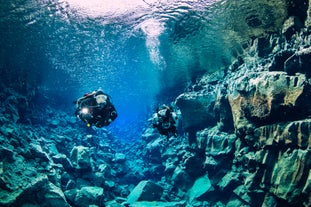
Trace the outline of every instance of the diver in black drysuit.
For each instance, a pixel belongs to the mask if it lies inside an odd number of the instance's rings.
[[[107,126],[113,121],[117,118],[117,113],[115,108],[110,99],[110,96],[106,94],[101,90],[99,90],[85,95],[74,102],[75,104],[75,115],[80,119],[87,124],[88,127],[94,125],[99,128],[104,127],[102,126]]]
[[[177,136],[177,116],[172,107],[166,106],[168,105],[163,104],[162,106],[157,109],[156,113],[153,114],[152,121],[152,125],[153,127],[158,129],[159,133],[162,135],[166,135],[167,137],[168,138],[172,136],[178,137]]]

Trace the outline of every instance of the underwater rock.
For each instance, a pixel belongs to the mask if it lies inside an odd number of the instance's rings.
[[[255,192],[249,191],[249,189],[243,185],[242,185],[233,190],[235,194],[239,199],[239,201],[235,200],[235,204],[236,206],[237,204],[236,202],[241,203],[239,206],[242,204],[249,206],[261,206],[262,201],[263,203],[264,196],[264,192],[261,190],[253,191]],[[228,202],[228,203],[232,202],[232,200]]]
[[[292,35],[299,31],[299,30],[303,28],[303,24],[298,17],[294,16],[291,16],[284,22],[282,30],[282,33],[285,35],[286,39],[290,39]]]
[[[151,177],[152,178],[155,180],[160,180],[162,176],[163,178],[165,167],[161,164],[151,164],[149,167],[144,169],[143,173],[144,177],[149,178]]]
[[[150,142],[146,145],[144,150],[143,153],[144,157],[150,162],[154,164],[161,164],[162,162],[161,156],[161,152],[162,152],[164,147],[163,142],[164,141],[162,137],[158,137],[158,138]]]
[[[50,159],[49,155],[45,152],[43,150],[40,145],[39,145],[32,143],[29,145],[30,147],[31,158],[38,158],[36,159],[41,161],[39,162],[44,162],[49,163],[51,159]]]
[[[14,193],[11,193],[9,199],[11,199],[11,201],[6,200],[7,204],[11,203],[13,207],[14,206],[34,205],[34,204],[42,206],[49,206],[53,207],[64,206],[64,207],[69,206],[62,191],[60,189],[50,182],[48,180],[47,176],[43,175],[31,180],[33,181],[26,186],[23,190],[19,192],[15,191]]]
[[[3,104],[6,109],[6,111],[5,112],[9,119],[13,121],[15,123],[19,120],[18,105],[19,104],[18,101],[17,97],[14,95],[10,95],[12,96],[7,97]]]
[[[235,134],[228,134],[224,132],[220,132],[217,127],[215,128],[209,129],[209,128],[198,132],[196,137],[197,141],[197,145],[198,149],[203,149],[209,155],[215,156],[228,154],[233,153],[234,147],[234,145],[236,138]]]
[[[266,194],[264,198],[264,200],[262,204],[262,206],[277,207],[278,205],[278,203],[275,197],[276,196],[274,196],[271,194]]]
[[[293,75],[296,73],[301,73],[305,74],[307,78],[310,78],[311,76],[311,47],[307,47],[309,48],[305,48],[298,51],[288,58],[284,63],[284,71],[286,71],[289,75]]]
[[[201,92],[190,92],[182,94],[176,98],[176,106],[180,109],[182,116],[184,129],[189,132],[201,130],[207,127],[211,126],[215,126],[217,121],[215,117],[214,108],[215,103],[216,99],[216,95],[215,91],[208,92],[205,91]]]
[[[159,201],[161,197],[163,192],[163,188],[157,184],[151,181],[145,180],[143,181],[141,181],[131,192],[128,196],[127,198],[127,202],[131,204],[137,201]]]
[[[53,183],[49,182],[48,185],[48,190],[44,195],[44,199],[42,203],[40,203],[40,206],[46,206],[55,207],[64,206],[64,207],[68,206],[68,207],[70,206],[66,201],[64,193],[62,192],[60,188],[54,185]],[[41,198],[38,198],[39,202],[40,202]]]
[[[118,163],[122,163],[125,162],[126,158],[126,156],[122,153],[116,153],[113,161]]]
[[[150,202],[146,201],[141,201],[139,202],[135,202],[130,205],[132,207],[186,207],[186,201],[170,202],[166,202],[154,201]],[[117,206],[115,207],[120,207],[118,206]],[[123,207],[123,205],[121,206]],[[109,207],[108,205],[107,207]],[[112,207],[114,207],[113,205]]]
[[[159,134],[155,128],[147,128],[142,135],[142,140],[146,141],[148,143],[152,141],[153,140],[154,140],[159,137]]]
[[[245,42],[238,58],[230,68],[221,69],[222,73],[213,77],[207,74],[187,89],[192,91],[181,94],[176,100],[176,104],[181,110],[185,130],[195,136],[192,143],[185,142],[187,136],[168,139],[159,135],[153,128],[147,128],[139,141],[124,145],[107,131],[95,132],[90,129],[80,129],[75,117],[65,112],[48,107],[51,101],[47,102],[47,108],[41,110],[42,105],[31,112],[33,116],[28,116],[29,97],[22,96],[13,91],[4,91],[2,86],[0,93],[1,102],[0,115],[0,206],[68,206],[61,189],[65,191],[66,197],[71,206],[103,206],[103,200],[107,201],[106,206],[120,207],[127,200],[131,206],[220,206],[224,207],[249,206],[311,206],[310,141],[310,122],[311,108],[310,75],[311,55],[309,29],[303,28],[299,31],[304,21],[304,11],[299,12],[297,8],[309,6],[306,15],[305,25],[311,27],[311,1],[244,1],[247,7],[256,9],[241,14],[237,12],[229,21],[235,21],[233,28],[253,37]],[[283,29],[282,34],[268,35],[267,32]],[[241,6],[235,1],[231,1],[226,6]],[[175,201],[181,202],[160,202],[160,199]],[[142,179],[132,192],[129,191]],[[293,10],[286,12],[287,6]],[[258,34],[267,34],[257,38]],[[26,128],[23,124],[31,125]]]
[[[276,152],[272,150],[266,151],[264,158],[261,162],[265,166],[262,181],[264,183],[271,193],[278,197],[288,201],[291,205],[298,206],[303,204],[299,203],[305,200],[302,198],[308,198],[311,194],[310,187],[310,183],[307,179],[310,177],[311,159],[311,155],[309,150],[294,149],[294,150],[289,149],[284,152]]]
[[[232,114],[231,108],[227,97],[227,86],[221,85],[217,90],[217,94],[215,103],[214,107],[215,117],[217,121],[217,126],[219,129],[219,131],[227,132],[229,133],[233,133],[234,131],[233,119]]]
[[[231,207],[244,206],[250,206],[242,200],[242,199],[235,195],[232,195],[229,200],[226,204],[225,206],[227,207]]]
[[[123,202],[119,202],[115,200],[111,201],[109,201],[105,203],[105,207],[123,207],[125,206],[121,203]]]
[[[241,184],[241,177],[240,173],[234,172],[235,171],[230,171],[217,183],[217,187],[223,192],[232,192],[233,188],[234,189]]]
[[[193,180],[189,174],[184,170],[180,167],[178,167],[180,166],[176,167],[170,180],[171,180],[173,186],[181,190],[186,192],[191,186],[193,184]]]
[[[5,160],[9,162],[15,161],[14,160],[14,154],[13,150],[10,149],[2,146],[0,146],[0,154],[1,160]]]
[[[291,147],[297,148],[306,149],[311,147],[311,119],[305,119],[305,120],[289,122],[285,122],[269,125],[263,126],[255,129],[254,134],[254,138],[259,142],[252,141],[257,145],[261,147],[265,147],[275,145]]]
[[[100,164],[96,167],[98,167],[98,171],[104,175],[106,177],[111,177],[111,166],[107,164]]]
[[[73,167],[72,166],[70,162],[70,161],[65,154],[60,154],[62,153],[55,155],[51,158],[53,159],[54,163],[58,164],[62,164],[62,165],[66,171],[71,171]]]
[[[88,207],[91,205],[93,205],[102,206],[104,189],[100,187],[90,186],[85,186],[78,190],[77,191],[74,200],[74,202],[75,206],[80,207]]]
[[[290,121],[302,119],[306,117],[310,114],[310,102],[308,98],[311,94],[310,87],[304,74],[298,74],[295,76],[289,76],[283,72],[260,72],[258,73],[253,73],[246,76],[240,77],[234,81],[229,85],[228,96],[233,115],[234,124],[237,132],[241,131],[245,134],[249,133],[247,129],[253,130],[254,126],[258,127],[272,123],[284,121]]]
[[[305,185],[302,190],[303,195],[306,195],[306,197],[303,203],[304,206],[311,206],[311,198],[310,194],[311,190],[311,172],[309,172],[309,175],[305,183]]]
[[[70,159],[71,163],[74,168],[79,169],[91,170],[92,168],[90,157],[90,150],[88,147],[80,146],[75,146],[72,150],[70,154]]]
[[[271,65],[269,67],[269,71],[284,71],[284,64],[287,59],[292,56],[295,52],[291,50],[281,50],[280,52],[278,49],[273,57]]]
[[[63,190],[65,191],[74,189],[75,187],[76,189],[76,185],[77,186],[75,181],[71,180],[70,181],[69,179],[67,183],[64,183],[66,181],[63,181],[65,179],[62,179],[62,185],[63,184],[64,184]]]
[[[129,171],[129,167],[128,167],[127,163],[114,163],[113,166],[114,175],[118,177],[122,177],[126,175],[128,172]]]
[[[311,1],[308,1],[307,11],[306,14],[307,12],[307,17],[305,23],[305,27],[310,27],[311,25]]]
[[[177,166],[178,160],[177,158],[173,159],[175,158],[170,158],[166,159],[165,165],[165,169],[164,171],[166,175],[172,175]]]
[[[186,156],[185,157],[183,162],[182,165],[186,173],[187,172],[192,178],[196,178],[203,175],[204,173],[203,163],[205,159],[205,156],[203,152],[199,152],[201,153],[190,154]]]
[[[60,120],[58,119],[51,119],[53,120],[48,120],[48,121],[50,125],[50,127],[55,128],[57,128],[59,126],[60,122]]]
[[[207,193],[213,191],[214,189],[207,175],[205,175],[201,177],[197,179],[196,179],[193,185],[189,190],[188,193],[189,199],[189,203],[193,203],[191,202],[196,199],[199,200],[200,200],[201,197],[205,197]]]

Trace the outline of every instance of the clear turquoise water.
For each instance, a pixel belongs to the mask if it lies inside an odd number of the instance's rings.
[[[277,28],[278,22],[269,22],[274,20],[271,10],[276,7],[262,6],[262,1],[179,1],[127,1],[119,5],[106,1],[84,1],[72,0],[68,1],[0,0],[0,29],[1,33],[0,46],[0,67],[3,73],[2,80],[10,82],[20,80],[30,83],[41,93],[51,100],[53,104],[73,113],[72,101],[87,92],[101,88],[112,96],[113,101],[119,113],[119,117],[110,127],[121,136],[125,137],[129,134],[139,134],[146,121],[157,105],[171,102],[202,74],[222,69],[231,62],[233,58],[240,54],[243,46],[247,45],[250,36],[259,34],[263,28]],[[280,3],[278,14],[283,16],[282,3]],[[246,24],[244,20],[253,18],[252,24]],[[89,6],[84,3],[91,2]]]

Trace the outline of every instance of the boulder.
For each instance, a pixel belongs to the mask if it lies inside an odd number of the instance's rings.
[[[114,160],[112,161],[116,162],[121,163],[125,162],[126,158],[125,154],[121,153],[116,153],[114,156]]]
[[[159,201],[161,197],[163,192],[163,188],[159,185],[151,181],[143,180],[145,181],[141,181],[131,192],[128,196],[127,198],[127,202],[131,204],[137,201]]]
[[[66,171],[70,171],[72,168],[70,161],[65,154],[60,153],[58,154],[53,156],[52,158],[54,162],[54,163],[58,164],[62,164],[62,165]]]
[[[100,187],[90,186],[86,186],[84,187],[83,187],[79,190],[78,190],[74,199],[74,204],[78,207],[88,207],[91,205],[103,206],[102,205],[104,189]]]
[[[171,178],[171,182],[173,182],[173,186],[184,191],[187,191],[192,184],[193,180],[189,175],[189,174],[185,172],[180,166],[176,167]]]
[[[11,206],[20,206],[29,204],[30,205],[50,206],[53,207],[63,206],[65,207],[69,206],[61,189],[56,186],[48,180],[47,176],[43,175],[32,179],[30,183],[25,187],[24,188],[17,191],[12,192],[7,198],[6,204],[11,204]],[[1,202],[1,204],[5,204],[3,203]]]
[[[53,207],[57,207],[62,206],[66,207],[67,206],[69,207],[69,205],[66,201],[65,196],[61,189],[53,184],[54,183],[49,182],[48,184],[46,193],[44,193],[43,198],[43,202],[39,204],[41,205],[39,206]]]
[[[216,93],[213,91],[210,92],[206,91],[201,91],[197,92],[192,92],[184,93],[177,97],[176,102],[176,106],[180,109],[182,116],[183,122],[183,126],[186,131],[198,131],[210,126],[215,126],[217,122],[214,111],[214,107],[216,99]]]
[[[30,150],[31,156],[32,159],[37,158],[35,159],[42,161],[40,162],[45,162],[47,163],[51,161],[51,160],[48,154],[44,151],[43,150],[41,146],[37,144],[32,143],[28,146],[30,146]]]
[[[221,181],[217,183],[217,187],[222,191],[232,192],[232,190],[236,188],[240,183],[241,185],[241,177],[240,173],[234,172],[235,171],[230,171],[220,180]]]
[[[78,190],[75,188],[74,189],[70,189],[65,191],[64,194],[68,201],[68,202],[73,203],[74,203],[76,195]]]
[[[193,200],[197,199],[200,200],[200,198],[203,198],[209,192],[213,191],[214,189],[207,175],[205,175],[197,179],[196,180],[193,185],[189,190],[188,192],[189,202],[190,204]]]
[[[183,162],[184,169],[187,174],[189,174],[192,178],[196,178],[203,175],[205,171],[203,165],[203,164],[205,160],[205,154],[201,153],[194,153],[196,154],[191,154],[187,156]]]
[[[146,145],[143,154],[144,152],[144,156],[148,159],[148,161],[154,164],[160,164],[162,163],[161,154],[162,150],[163,152],[164,147],[163,142],[163,138],[159,137],[158,138],[152,141]]]
[[[92,167],[90,157],[90,150],[88,147],[80,146],[75,146],[71,151],[70,156],[70,160],[73,167],[77,169],[84,169],[88,170],[92,169]]]

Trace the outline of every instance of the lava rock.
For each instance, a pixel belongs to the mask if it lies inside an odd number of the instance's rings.
[[[305,120],[289,122],[281,123],[270,125],[263,126],[255,129],[254,134],[255,139],[259,141],[259,147],[265,147],[275,145],[293,147],[297,148],[306,149],[311,147],[311,142],[309,134],[311,130],[311,119],[305,119]]]
[[[285,21],[282,29],[282,33],[285,35],[286,39],[290,39],[294,33],[299,32],[300,29],[302,29],[303,25],[303,24],[298,17],[294,16],[291,16]]]
[[[205,197],[207,193],[213,191],[214,189],[207,175],[205,175],[201,177],[197,179],[196,179],[193,185],[189,190],[188,194],[189,198],[189,202],[192,203],[194,199],[200,200],[200,198]]]
[[[288,58],[284,63],[284,69],[289,75],[293,75],[296,73],[301,73],[305,74],[307,78],[310,78],[311,76],[311,47],[309,47],[300,50]]]
[[[86,186],[77,191],[74,201],[74,204],[78,207],[88,207],[91,205],[93,205],[102,206],[104,189],[100,187],[90,186]]]
[[[70,154],[70,159],[71,163],[74,168],[79,169],[91,170],[92,168],[90,157],[90,150],[88,147],[80,146],[75,146],[72,150]]]
[[[249,133],[246,128],[253,130],[252,127],[257,126],[257,127],[271,123],[279,122],[288,120],[291,121],[306,118],[311,113],[311,109],[309,104],[309,100],[307,97],[311,96],[311,92],[309,89],[309,85],[305,75],[301,74],[294,76],[289,76],[283,72],[261,72],[249,74],[238,78],[232,82],[228,89],[228,98],[231,106],[235,128],[238,132],[240,128],[245,134]]]
[[[151,181],[145,180],[143,181],[141,181],[131,192],[127,198],[127,202],[131,204],[137,201],[159,201],[161,197],[163,192],[163,188],[159,185]]]
[[[214,107],[216,99],[216,91],[202,91],[198,92],[190,92],[182,94],[176,98],[176,105],[180,110],[182,115],[183,121],[183,126],[186,131],[200,130],[210,126],[215,126],[217,122],[214,111]]]

